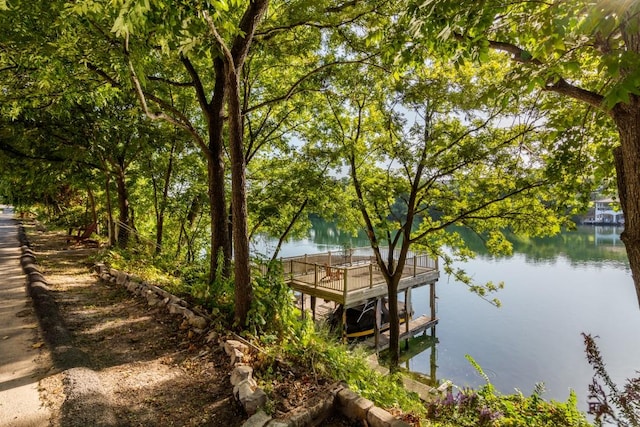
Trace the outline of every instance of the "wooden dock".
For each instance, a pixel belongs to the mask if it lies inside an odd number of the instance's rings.
[[[388,294],[388,288],[385,278],[376,261],[371,248],[353,248],[342,251],[321,253],[280,259],[284,281],[295,291],[299,293],[299,303],[303,317],[308,310],[315,321],[318,316],[326,316],[327,312],[339,305],[343,306],[342,317],[343,341],[347,340],[347,309],[374,302],[378,340],[377,350],[387,348],[389,344],[388,332],[381,334],[384,301]],[[398,285],[397,292],[404,293],[404,313],[413,313],[411,297],[413,288],[429,286],[430,313],[412,320],[407,324],[401,325],[401,340],[435,327],[436,321],[436,293],[435,284],[439,278],[438,261],[423,253],[410,251],[406,255]],[[398,259],[398,254],[389,252],[389,248],[379,248],[384,259],[391,257]],[[333,308],[324,307],[329,302],[333,302]]]
[[[304,294],[327,300],[333,301],[346,307],[356,306],[368,300],[387,296],[387,287],[385,279],[371,254],[364,249],[351,249],[343,253],[334,253],[330,252],[282,259],[283,274],[285,282],[293,289]],[[407,258],[398,287],[398,292],[403,292],[409,289],[426,285],[432,285],[439,279],[439,272],[437,260],[429,258],[426,254],[411,253]]]
[[[400,325],[400,341],[410,338],[435,326],[438,322],[438,318],[433,318],[427,315],[422,315],[409,321],[408,328],[406,324]],[[389,330],[379,334],[379,339],[377,349],[379,351],[386,350],[389,346]],[[376,348],[375,336],[364,341],[365,345],[371,348]]]

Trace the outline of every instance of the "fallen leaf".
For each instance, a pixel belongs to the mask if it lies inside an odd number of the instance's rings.
[[[44,342],[39,342],[34,344],[33,343],[32,348],[36,349],[41,348],[44,344]]]
[[[3,338],[1,339],[5,340],[10,338],[10,336],[3,336]]]

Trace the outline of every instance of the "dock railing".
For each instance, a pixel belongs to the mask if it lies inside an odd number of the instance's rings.
[[[292,281],[308,287],[319,288],[341,293],[368,288],[384,284],[385,282],[370,248],[354,248],[343,251],[322,253],[285,258],[281,259],[285,280]],[[407,256],[403,270],[402,277],[407,278],[434,271],[438,269],[437,261],[426,254],[411,252]],[[388,250],[381,248],[383,257],[388,257]]]

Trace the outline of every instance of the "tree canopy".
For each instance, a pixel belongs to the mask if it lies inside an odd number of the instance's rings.
[[[482,295],[496,287],[471,284],[462,271],[451,268],[444,246],[453,247],[461,260],[470,252],[448,226],[461,225],[477,231],[493,251],[509,251],[502,230],[533,235],[556,233],[569,216],[585,208],[593,189],[616,181],[610,172],[616,167],[618,188],[627,223],[623,236],[637,283],[640,276],[640,138],[637,4],[628,2],[505,2],[276,0],[186,2],[182,1],[37,0],[0,0],[0,155],[5,163],[0,179],[15,203],[27,206],[43,200],[59,217],[66,211],[82,212],[66,222],[97,221],[107,228],[111,245],[129,246],[131,235],[166,263],[202,263],[206,253],[206,281],[234,280],[235,324],[245,326],[253,298],[249,239],[264,232],[282,242],[309,229],[309,213],[344,220],[345,227],[365,229],[375,252],[384,245],[405,255],[418,247],[447,260],[446,267]],[[402,268],[377,252],[392,296]]]

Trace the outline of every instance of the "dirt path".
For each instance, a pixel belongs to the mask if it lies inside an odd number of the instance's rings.
[[[128,426],[239,426],[246,420],[246,416],[234,400],[228,382],[228,358],[221,349],[204,346],[181,329],[177,319],[163,311],[150,308],[139,299],[132,296],[122,287],[112,284],[100,283],[90,270],[87,260],[96,249],[67,243],[65,235],[49,232],[43,233],[27,228],[27,232],[42,272],[46,279],[65,323],[72,336],[72,345],[88,357],[78,367],[53,374],[41,381],[41,390],[53,413],[59,415],[51,425],[65,426],[107,425]],[[79,396],[68,396],[75,392]]]

